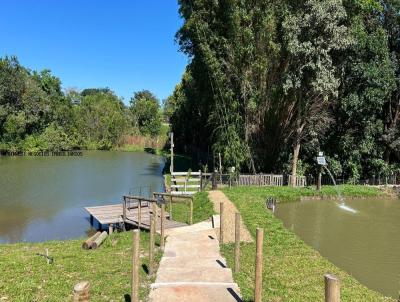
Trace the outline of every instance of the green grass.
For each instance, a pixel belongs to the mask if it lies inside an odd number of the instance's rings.
[[[298,302],[311,301],[324,301],[324,283],[323,276],[328,272],[336,274],[341,280],[341,289],[342,301],[395,301],[391,298],[386,298],[362,285],[354,278],[331,263],[316,251],[307,245],[293,233],[285,228],[280,220],[274,217],[271,213],[265,209],[265,198],[269,196],[275,196],[282,202],[294,201],[302,196],[309,196],[319,194],[311,189],[297,189],[284,187],[274,188],[246,187],[224,189],[225,194],[238,208],[251,235],[255,238],[256,228],[260,227],[264,229],[263,301],[275,302],[280,301],[294,301]],[[241,245],[241,271],[234,274],[234,279],[239,284],[244,301],[252,301],[253,297],[255,252],[255,242]],[[343,191],[346,196],[375,196],[381,194],[378,190],[366,187],[344,186]],[[224,244],[221,249],[228,262],[229,267],[233,267],[233,244]],[[321,193],[328,195],[335,194],[334,188],[325,187]]]
[[[199,192],[194,195],[193,208],[193,223],[197,223],[206,220],[211,217],[214,213],[213,209],[213,205],[209,199],[207,192]],[[189,205],[185,203],[173,203],[172,206],[173,211],[172,212],[173,216],[173,220],[181,222],[189,223],[188,222]],[[167,201],[167,211],[169,211],[168,207],[169,205]]]
[[[333,197],[337,196],[337,189],[346,197],[371,197],[385,195],[386,193],[374,187],[351,185],[341,185],[336,188],[332,186],[323,186],[321,192],[316,191],[315,187],[295,188],[286,186],[278,187],[234,187],[233,191],[239,194],[243,194],[251,192],[252,196],[259,198],[276,197],[278,202],[287,202],[298,201],[301,197],[314,196],[326,197],[329,196]],[[229,189],[224,190],[229,192]]]
[[[124,301],[130,293],[132,250],[132,232],[125,232],[112,234],[97,250],[85,250],[81,249],[82,240],[52,241],[41,243],[24,243],[0,245],[0,301],[71,301],[73,285],[86,279],[91,285],[90,293],[92,301]],[[140,270],[140,299],[147,299],[150,284],[153,279],[147,276],[146,271],[148,259],[149,234],[141,231],[141,258],[142,266]],[[44,253],[48,247],[50,256],[54,258],[54,264],[47,265],[45,258],[34,254],[39,253]],[[162,254],[158,251],[155,258],[158,264]]]

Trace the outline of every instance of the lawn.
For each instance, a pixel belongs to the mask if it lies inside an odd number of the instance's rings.
[[[193,206],[193,223],[197,223],[206,220],[211,217],[214,213],[213,206],[211,202],[209,201],[207,192],[199,192],[194,195]],[[172,208],[172,216],[173,220],[181,222],[188,223],[189,205],[183,202],[181,203],[173,203]],[[167,201],[167,211],[169,211],[169,205]],[[175,196],[174,199],[178,199]]]
[[[380,294],[368,289],[348,274],[337,267],[324,258],[316,251],[307,245],[293,233],[285,228],[280,220],[274,217],[265,207],[265,199],[270,196],[277,197],[280,202],[294,201],[302,196],[318,195],[319,193],[309,188],[297,189],[285,187],[270,188],[250,187],[240,187],[224,190],[225,194],[236,206],[240,212],[245,223],[251,234],[255,239],[256,227],[264,228],[263,300],[273,302],[282,301],[324,301],[324,274],[328,272],[336,274],[341,279],[342,285],[341,289],[342,301],[395,301],[394,299],[386,298]],[[245,301],[252,301],[253,295],[255,252],[255,243],[242,244],[241,251],[241,271],[234,274],[234,278],[241,288],[241,292]],[[367,187],[345,186],[342,191],[346,197],[376,196],[382,193],[376,189]],[[228,262],[229,267],[233,267],[233,244],[226,244],[222,246],[222,251]],[[335,194],[335,189],[326,186],[321,193],[329,195]]]
[[[0,301],[72,301],[72,289],[76,283],[85,280],[89,281],[91,285],[90,293],[92,301],[129,301],[129,297],[131,285],[132,237],[132,232],[125,232],[112,234],[98,250],[82,250],[81,245],[83,240],[52,241],[41,243],[24,243],[0,245]],[[139,295],[141,299],[147,299],[150,284],[154,280],[147,276],[149,234],[141,231],[141,257],[142,265],[140,271],[141,286]],[[50,256],[54,258],[54,264],[47,264],[45,258],[35,254],[44,252],[48,247]],[[155,257],[158,264],[161,257],[161,252],[157,252]]]

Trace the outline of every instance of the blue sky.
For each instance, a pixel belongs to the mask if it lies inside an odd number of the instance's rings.
[[[11,0],[1,2],[0,17],[0,56],[16,55],[21,64],[31,69],[40,70],[46,68],[61,79],[64,88],[108,87],[113,90],[128,103],[134,91],[148,89],[154,92],[161,100],[167,97],[180,80],[188,60],[186,56],[178,51],[179,47],[174,41],[174,35],[182,23],[178,13],[177,0],[119,0],[115,1],[97,0]]]

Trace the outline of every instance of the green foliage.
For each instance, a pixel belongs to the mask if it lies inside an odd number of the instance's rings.
[[[128,110],[121,100],[108,88],[89,88],[79,92],[71,90],[66,93],[62,92],[60,79],[52,75],[49,70],[38,71],[31,71],[21,66],[15,57],[0,58],[0,134],[1,150],[14,152],[21,151],[35,152],[40,151],[56,151],[74,149],[98,149],[109,150],[121,144],[125,135],[136,132],[138,125],[143,134],[155,136],[162,131],[164,136],[168,130],[168,126],[162,126],[160,108],[157,100],[148,90],[135,94],[137,100],[132,110]],[[134,125],[131,123],[132,119],[138,122]]]
[[[400,161],[400,34],[399,1],[358,0],[254,1],[244,0],[222,1],[198,0],[180,0],[180,13],[185,21],[176,36],[181,48],[191,59],[182,80],[165,104],[180,152],[190,154],[221,153],[224,167],[235,166],[243,171],[281,172],[301,159],[300,174],[316,173],[315,157],[320,149],[325,152],[335,173],[351,179],[367,178],[378,173],[391,173]],[[208,164],[214,160],[208,156]]]
[[[130,103],[130,110],[132,114],[134,126],[138,128],[143,135],[149,135],[154,137],[160,133],[162,125],[162,116],[160,112],[160,105],[158,100],[150,91],[144,90],[135,93]]]

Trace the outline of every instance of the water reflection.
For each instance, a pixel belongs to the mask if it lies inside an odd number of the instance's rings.
[[[84,236],[90,227],[83,206],[98,205],[121,202],[121,195],[129,193],[130,188],[134,187],[151,185],[153,190],[162,190],[163,182],[161,173],[164,165],[163,157],[145,153],[111,152],[85,152],[83,157],[0,157],[0,242],[33,241],[40,241],[52,239],[63,239]]]
[[[346,205],[357,210],[357,213],[346,211],[337,206],[337,201],[310,201],[278,205],[275,215],[284,221],[285,226],[293,231],[308,244],[317,249],[321,254],[352,275],[365,285],[386,295],[397,297],[399,281],[400,263],[398,256],[400,252],[400,243],[397,239],[400,232],[400,201],[391,199],[383,200],[371,199],[369,200],[346,200]]]

